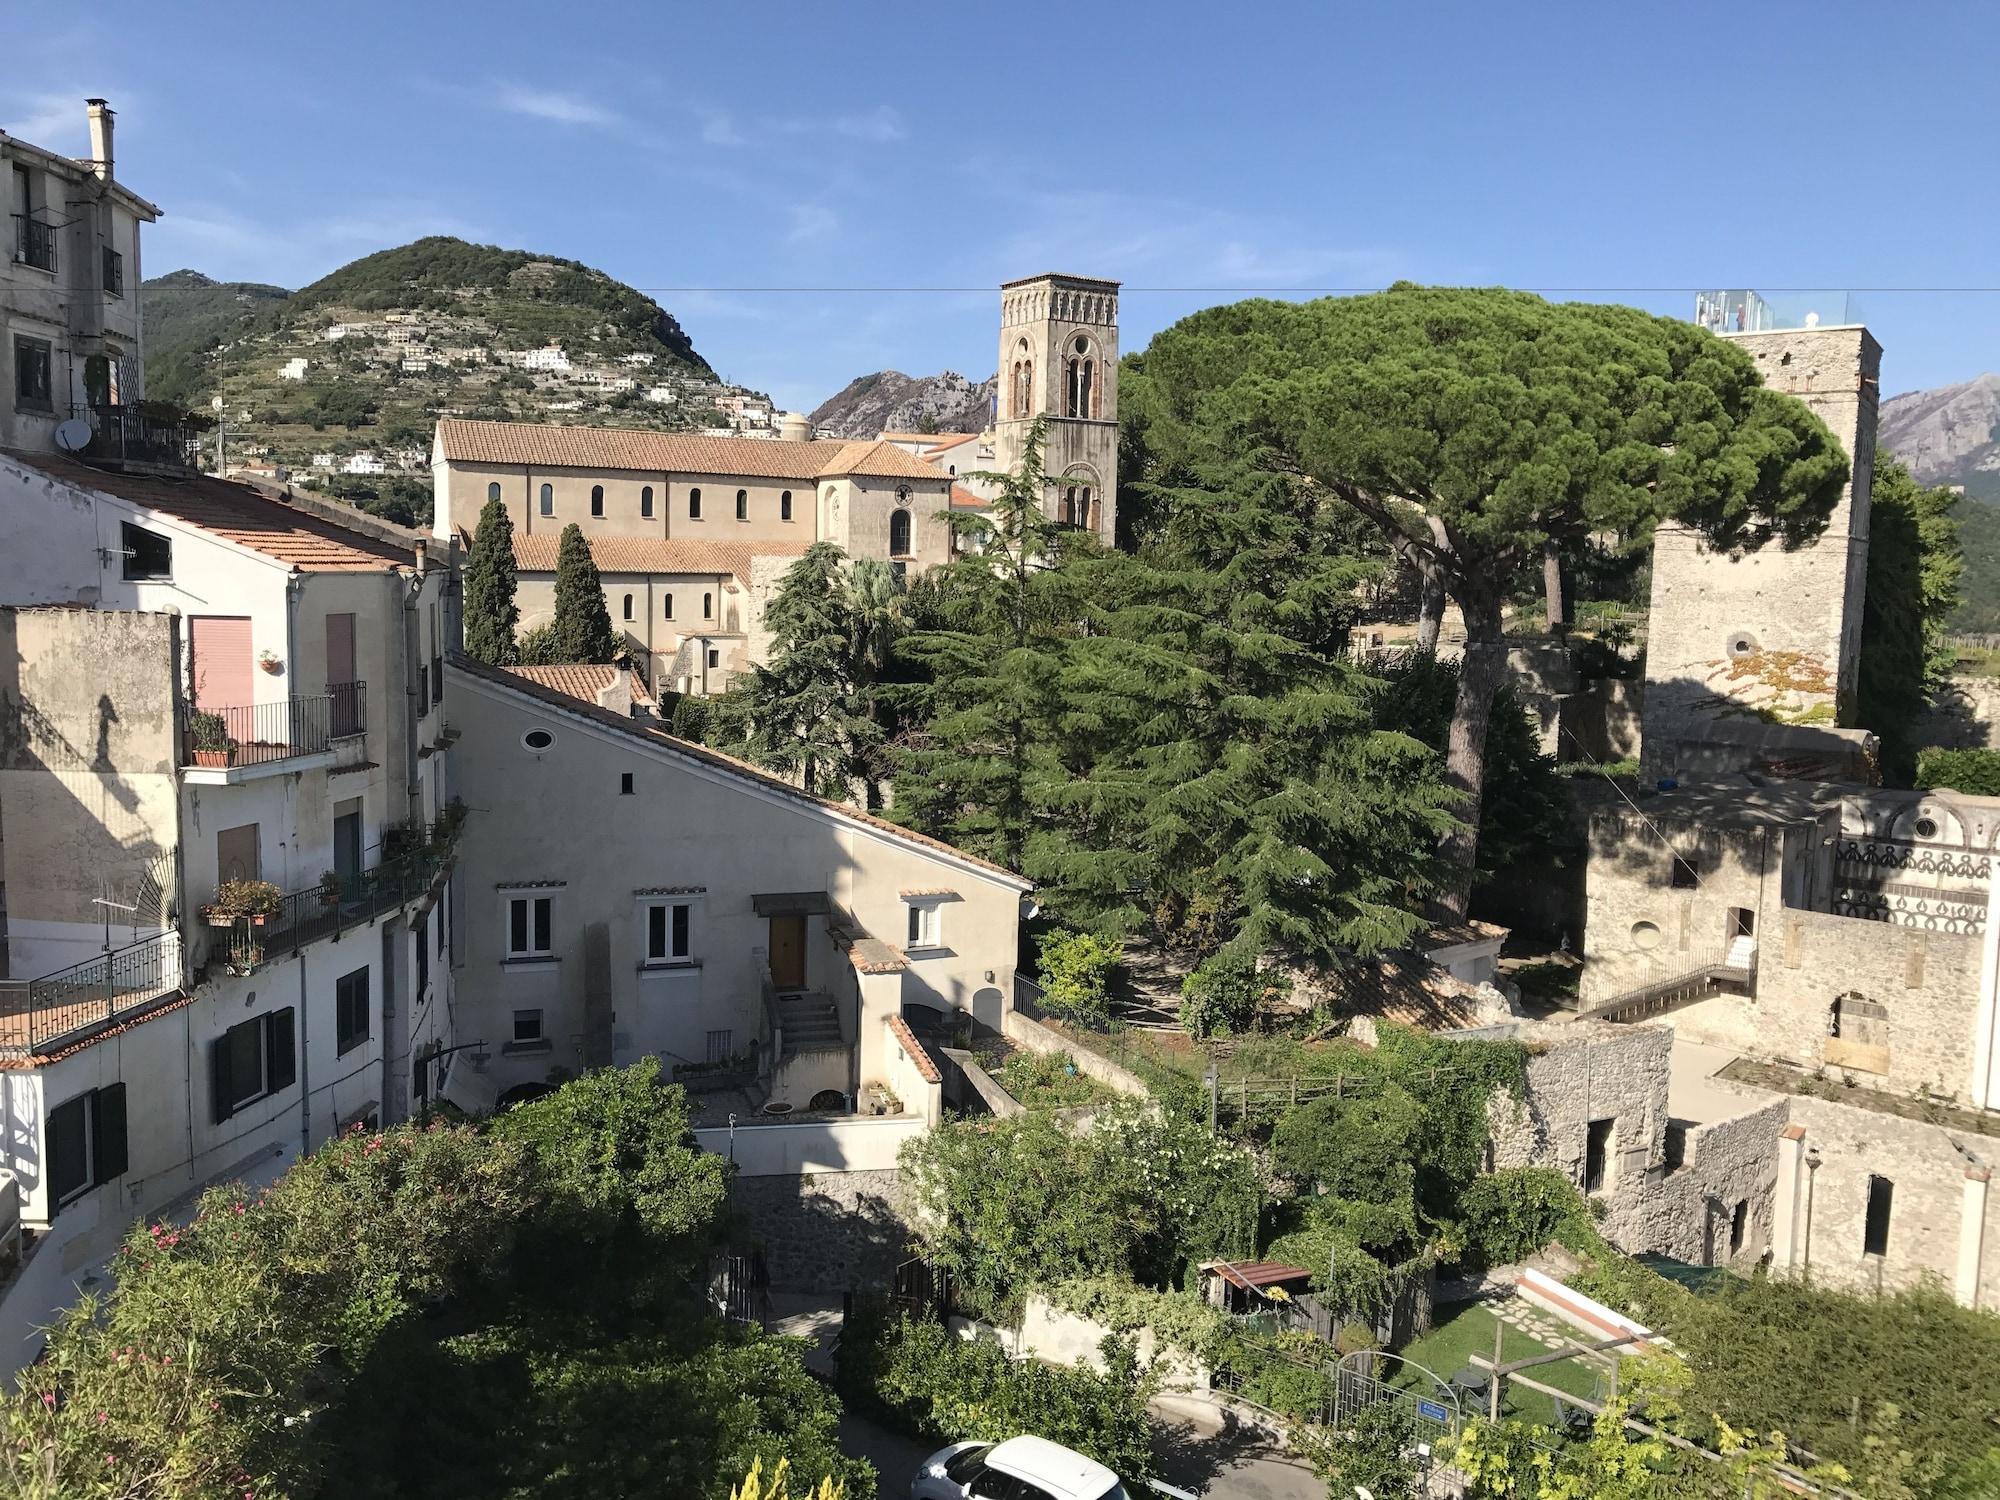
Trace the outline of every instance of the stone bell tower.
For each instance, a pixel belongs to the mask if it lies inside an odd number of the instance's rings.
[[[1858,752],[1865,735],[1851,729],[1866,578],[1881,348],[1864,326],[1846,325],[1730,332],[1724,335],[1750,356],[1767,386],[1799,398],[1825,422],[1851,458],[1849,481],[1823,535],[1794,550],[1772,541],[1757,551],[1732,554],[1710,549],[1688,528],[1662,524],[1655,535],[1646,664],[1642,758],[1649,774],[1729,772],[1792,756],[1807,748],[1838,753],[1843,738]]]
[[[1118,428],[1117,424],[1118,282],[1048,273],[1003,284],[996,405],[996,467],[1010,473],[1018,463],[1030,427],[1037,417],[1048,418],[1043,467],[1051,483],[1047,504],[1049,515],[1095,532],[1107,547],[1114,543],[1116,517]]]

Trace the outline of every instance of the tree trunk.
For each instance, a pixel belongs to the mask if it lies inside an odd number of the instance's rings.
[[[1494,700],[1506,674],[1506,652],[1497,600],[1472,600],[1460,597],[1467,633],[1446,753],[1446,781],[1462,798],[1454,813],[1460,824],[1444,838],[1439,851],[1448,868],[1436,905],[1444,917],[1457,921],[1466,917],[1477,855],[1488,727]]]
[[[1558,632],[1569,624],[1563,586],[1560,551],[1555,541],[1549,538],[1544,544],[1542,559],[1547,628],[1552,632]]]
[[[1446,601],[1446,594],[1441,580],[1429,569],[1420,569],[1420,593],[1417,629],[1417,647],[1426,652],[1436,652],[1441,631]]]

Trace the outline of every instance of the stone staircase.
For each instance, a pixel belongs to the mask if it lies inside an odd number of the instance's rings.
[[[783,1051],[788,1055],[811,1051],[837,1049],[845,1044],[837,1008],[829,995],[815,992],[779,994],[777,998],[777,1014],[783,1037]]]

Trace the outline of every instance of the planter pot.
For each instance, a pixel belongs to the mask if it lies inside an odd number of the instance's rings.
[[[261,928],[267,925],[270,913],[259,912],[250,914],[249,920],[253,927]]]
[[[211,928],[226,930],[234,926],[237,917],[236,913],[212,907],[201,908],[202,917]]]
[[[234,764],[235,749],[231,747],[222,749],[198,749],[194,751],[195,764],[200,767],[226,768]]]

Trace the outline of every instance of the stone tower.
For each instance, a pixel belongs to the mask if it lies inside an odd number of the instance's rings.
[[[1840,757],[1842,737],[1860,751],[1865,736],[1830,732],[1852,722],[1865,588],[1881,349],[1865,327],[1850,325],[1725,334],[1754,360],[1766,385],[1803,400],[1837,437],[1853,461],[1848,483],[1822,537],[1793,551],[1775,542],[1738,556],[1711,550],[1690,529],[1662,524],[1654,545],[1643,721],[1643,758],[1648,774],[1727,772],[1781,761],[1797,753]]]
[[[1010,473],[1019,461],[1027,434],[1036,417],[1048,418],[1043,470],[1052,482],[1046,507],[1053,517],[1093,530],[1108,547],[1114,541],[1117,485],[1117,282],[1049,273],[1003,284],[998,367],[995,467]]]

